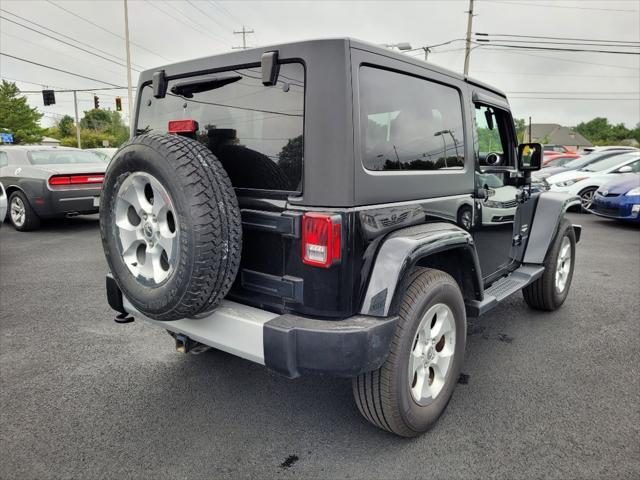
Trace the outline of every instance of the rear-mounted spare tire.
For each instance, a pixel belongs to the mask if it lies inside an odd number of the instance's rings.
[[[227,173],[212,152],[195,140],[174,135],[144,134],[129,141],[114,156],[105,175],[101,199],[100,222],[102,242],[108,266],[123,294],[139,312],[151,318],[163,321],[195,316],[213,310],[229,291],[239,268],[242,237],[240,212],[235,194]]]

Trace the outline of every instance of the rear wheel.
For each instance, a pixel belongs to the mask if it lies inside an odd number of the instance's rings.
[[[430,428],[444,411],[455,388],[463,361],[466,338],[466,317],[463,297],[457,284],[451,276],[441,271],[421,268],[413,275],[401,305],[399,318],[388,358],[378,370],[360,375],[353,380],[353,391],[356,403],[362,415],[375,426],[405,437],[417,436]]]
[[[555,239],[545,261],[545,270],[542,276],[534,282],[523,289],[523,296],[528,305],[534,309],[550,311],[558,309],[564,302],[570,289],[575,263],[575,233],[569,221],[563,218],[561,222]]]
[[[40,225],[40,219],[31,206],[25,194],[20,191],[14,191],[9,198],[9,219],[16,230],[21,231],[27,231],[37,229]]]

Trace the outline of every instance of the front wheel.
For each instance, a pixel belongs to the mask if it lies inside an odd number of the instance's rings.
[[[597,191],[597,187],[588,187],[581,191],[579,195],[581,202],[581,213],[589,213],[592,206],[595,193]]]
[[[455,280],[443,271],[420,268],[412,276],[400,307],[399,317],[388,357],[383,365],[377,370],[363,374],[353,379],[353,392],[359,411],[370,422],[380,428],[404,437],[414,437],[424,432],[434,425],[447,406],[457,382],[463,362],[466,339],[466,315],[463,297]]]
[[[523,289],[523,296],[528,305],[534,309],[550,311],[558,309],[564,302],[570,289],[575,263],[575,249],[576,241],[573,227],[567,219],[563,218],[559,226],[557,234],[545,260],[545,269],[543,275],[535,281]]]

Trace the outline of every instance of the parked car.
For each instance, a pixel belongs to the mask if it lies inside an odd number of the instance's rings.
[[[633,151],[638,149],[636,147],[626,146],[595,146],[593,147],[586,147],[583,149],[584,155],[588,155],[597,152],[602,152],[614,150],[621,151]]]
[[[576,153],[553,153],[551,154],[545,154],[543,160],[543,168],[551,166],[561,166],[566,163],[572,160],[580,157],[580,155]]]
[[[5,217],[6,219],[7,209],[7,198],[5,190],[3,185],[0,181],[0,228],[4,222]]]
[[[100,217],[101,237],[110,273],[107,277],[107,297],[119,323],[140,319],[171,332],[180,353],[214,347],[263,365],[288,377],[319,373],[351,378],[355,402],[365,418],[377,427],[412,438],[434,425],[451,398],[464,361],[467,318],[484,314],[521,289],[528,305],[538,310],[555,310],[563,304],[569,292],[581,229],[565,219],[564,210],[580,200],[546,192],[529,196],[530,172],[542,166],[541,144],[515,145],[516,133],[506,96],[496,88],[410,57],[352,39],[333,39],[275,45],[167,65],[140,73],[132,138],[115,153],[105,176]],[[468,231],[456,224],[462,199],[469,200],[474,218],[475,201],[497,199],[513,218],[487,228],[474,221]],[[483,175],[492,175],[493,187],[481,188]]]
[[[625,221],[640,222],[640,173],[629,173],[618,177],[603,185],[597,190],[593,198],[590,211],[594,214],[608,218]]]
[[[109,162],[115,153],[118,149],[116,148],[108,148],[104,147],[106,148],[94,148],[88,149],[86,150],[96,154],[104,161],[108,164]]]
[[[11,146],[0,148],[0,181],[5,185],[9,206],[9,220],[18,231],[32,230],[38,228],[42,218],[52,218],[77,214],[98,213],[99,199],[106,163],[93,153],[66,147],[42,146]]]
[[[555,145],[545,144],[547,145],[543,145],[544,154],[546,155],[549,153],[562,153],[560,154],[569,153],[576,153],[572,150],[571,150],[564,146],[560,145]]]
[[[620,174],[634,172],[640,172],[640,153],[636,152],[632,152],[607,158],[591,164],[578,170],[574,170],[558,174],[545,179],[550,186],[550,191],[557,191],[580,196],[583,211],[588,212],[591,207],[594,194],[599,187],[608,182]]]
[[[557,167],[550,166],[532,174],[532,186],[535,191],[544,190],[548,190],[549,185],[546,180],[550,177],[566,171],[577,170],[596,162],[610,157],[627,153],[627,151],[621,151],[613,150],[611,151],[596,152],[586,156],[581,156],[564,164],[564,165]]]

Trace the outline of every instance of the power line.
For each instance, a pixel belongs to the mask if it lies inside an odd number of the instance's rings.
[[[124,37],[111,31],[100,25],[95,23],[88,19],[51,1],[52,0],[45,0],[50,4],[57,8],[62,10],[73,16],[82,20],[122,40],[126,40]],[[140,45],[130,41],[131,44],[136,46],[139,48],[159,57],[167,61],[171,60]]]
[[[541,100],[556,100],[569,101],[573,100],[592,101],[590,100],[599,101],[640,101],[640,97],[638,98],[613,98],[581,97],[544,97],[522,96],[510,96],[509,99],[518,99]]]
[[[0,15],[0,19],[13,23],[31,31],[35,32],[69,46],[73,48],[77,49],[89,54],[105,60],[120,66],[127,66],[124,64],[116,61],[72,44],[63,40],[58,39],[52,36],[12,20]],[[141,71],[132,67],[132,69],[139,72]],[[6,32],[2,32],[8,35]],[[20,39],[24,41],[24,39]]]
[[[504,93],[515,94],[567,94],[571,95],[578,94],[635,94],[640,94],[640,91],[621,91],[617,92],[605,91],[508,91]]]
[[[478,45],[489,44],[495,47],[510,48],[532,50],[557,51],[564,52],[578,52],[601,53],[615,54],[634,55],[640,55],[640,52],[617,51],[607,50],[582,49],[568,48],[546,47],[542,47],[519,45],[489,43],[489,39]],[[479,38],[478,41],[482,41]]]
[[[188,17],[177,9],[172,10],[170,14],[162,8],[157,4],[149,0],[145,0],[147,3],[161,12],[172,20],[176,20],[186,26],[187,28],[196,30],[200,34],[208,37],[213,39],[217,41],[227,41],[220,37],[216,37],[206,31],[206,27],[201,26],[201,25]],[[193,24],[189,24],[179,18],[175,17],[172,13],[177,13],[187,20]]]
[[[46,85],[48,84],[38,83],[32,82],[18,79],[12,78],[2,75],[2,77],[0,77],[0,80],[5,80],[13,82],[18,82],[42,86]],[[61,88],[63,87],[52,86],[54,85],[49,85],[47,86],[51,86],[55,88]],[[20,93],[23,93],[22,89]]]
[[[596,42],[619,43],[640,44],[640,42],[633,41],[615,40],[594,39],[588,38],[555,37],[545,36],[522,35],[516,34],[501,34],[485,33],[475,32],[474,34],[477,36],[507,37],[540,39],[549,40],[577,41]]]
[[[118,87],[118,85],[108,82],[90,77],[60,69],[32,61],[15,56],[1,52],[0,51],[0,55],[1,55],[17,60],[27,63],[39,66],[45,68],[64,73],[70,75],[90,80],[96,82],[101,83],[115,87]]]
[[[220,2],[216,2],[212,0],[210,0],[210,4],[211,4],[218,9],[224,14],[228,16],[232,22],[239,24],[243,22],[240,20],[227,10]]]
[[[120,87],[97,88],[77,89],[55,89],[54,91],[57,93],[86,92],[100,92],[114,90],[125,90],[129,87],[125,86]],[[25,90],[20,93],[31,94],[41,93],[41,90],[35,91],[28,91]],[[117,95],[122,97],[124,95]],[[134,86],[133,89],[137,89]],[[27,83],[32,83],[30,82],[24,82]]]
[[[477,43],[478,42],[488,43],[493,41],[508,42],[511,44],[517,44],[521,43],[528,44],[546,44],[555,45],[578,46],[598,46],[622,48],[640,48],[640,42],[636,45],[622,44],[606,43],[584,42],[573,42],[538,40],[515,40],[503,38],[486,38],[476,38]]]
[[[534,3],[513,1],[503,0],[484,0],[482,1],[493,3],[530,6],[538,7],[551,8],[569,9],[586,10],[598,11],[617,12],[623,12],[638,13],[638,10],[624,9],[598,8],[594,7],[572,6],[555,5],[549,4]]]
[[[109,52],[100,49],[94,46],[78,40],[52,29],[28,19],[20,16],[14,13],[1,8],[0,7],[0,11],[11,15],[17,18],[30,24],[38,27],[79,44],[115,58],[121,60],[123,59]],[[143,69],[147,68],[145,67],[132,63],[136,67]]]
[[[200,33],[208,36],[213,39],[217,41],[221,41],[225,43],[230,45],[230,41],[224,38],[219,35],[210,32],[208,27],[198,22],[177,9],[171,11],[178,11],[182,16],[195,25],[199,28]],[[147,0],[148,2],[151,0]]]
[[[638,68],[625,66],[592,62],[562,58],[552,57],[542,55],[538,55],[530,53],[511,51],[507,49],[493,48],[484,46],[479,51],[493,51],[527,56],[547,59],[564,62],[573,63],[584,64],[609,67],[622,69],[629,70],[640,71]]]
[[[227,27],[223,25],[217,20],[211,16],[195,4],[190,0],[186,0],[190,5],[219,26],[223,28],[224,29],[228,28]]]
[[[479,70],[474,70],[474,73],[481,73],[501,75],[512,75],[535,76],[545,76],[568,77],[582,77],[605,78],[639,78],[640,75],[599,75],[578,73],[572,74],[548,73],[517,72],[501,71]],[[517,53],[515,52],[506,52],[509,53]]]

